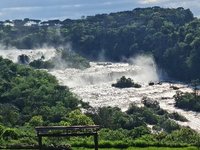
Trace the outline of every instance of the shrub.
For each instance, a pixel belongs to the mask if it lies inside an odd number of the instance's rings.
[[[5,140],[18,139],[19,135],[18,131],[15,129],[7,128],[7,130],[6,128],[2,134],[3,139]]]
[[[133,82],[134,81],[130,78],[125,78],[127,77],[123,76],[116,82],[118,83],[112,84],[113,87],[122,88],[128,88],[132,87],[139,88],[142,86],[138,84]]]

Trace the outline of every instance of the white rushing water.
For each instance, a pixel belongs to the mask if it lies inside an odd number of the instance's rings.
[[[157,71],[155,63],[154,64],[153,59],[145,56],[140,56],[132,60],[131,64],[125,63],[117,63],[103,62],[101,63],[91,62],[91,67],[87,69],[83,70],[68,68],[62,70],[54,69],[49,72],[56,77],[61,85],[66,85],[76,94],[84,101],[89,103],[92,107],[115,106],[120,107],[123,111],[127,110],[130,104],[134,103],[137,105],[142,105],[141,101],[143,97],[147,97],[152,100],[155,100],[159,102],[161,107],[169,112],[177,112],[187,118],[189,122],[177,122],[182,125],[189,126],[195,130],[200,131],[200,113],[196,113],[191,111],[185,111],[174,107],[174,100],[173,96],[175,95],[177,90],[175,90],[170,86],[175,86],[179,88],[180,91],[187,92],[192,92],[192,89],[187,86],[187,85],[179,83],[169,83],[165,82],[151,86],[147,85],[150,81],[157,82],[159,81],[159,77]],[[136,82],[141,84],[143,86],[140,88],[126,88],[120,89],[110,86],[123,76],[130,77]],[[40,54],[45,56],[45,51],[38,53],[40,51],[31,51],[28,54],[33,59],[37,57],[41,57]],[[4,55],[4,57],[12,59],[18,52],[12,55],[11,51],[6,55],[5,51],[0,51],[0,55]],[[46,52],[49,58],[55,56],[55,52],[53,49],[50,56],[48,52]],[[24,54],[27,54],[26,50]]]
[[[29,57],[30,61],[36,60],[42,58],[40,57],[45,56],[44,59],[44,60],[48,60],[56,55],[56,50],[53,48],[40,48],[42,49],[30,50],[20,50],[16,49],[8,50],[0,50],[0,56],[3,56],[1,57],[9,59],[16,63],[18,62],[18,56],[23,54]]]
[[[60,84],[69,86],[71,90],[79,96],[84,102],[89,102],[91,106],[96,107],[110,106],[114,107],[116,106],[120,108],[124,111],[127,110],[130,104],[133,103],[140,106],[143,97],[147,97],[151,99],[159,102],[161,107],[169,112],[177,112],[187,118],[188,122],[177,122],[180,124],[185,126],[189,126],[195,130],[200,132],[200,113],[196,113],[191,111],[183,111],[185,110],[175,108],[174,105],[175,102],[173,97],[177,91],[170,87],[174,86],[179,88],[179,91],[186,92],[192,92],[192,89],[187,86],[187,85],[179,83],[169,83],[165,82],[151,86],[147,85],[149,81],[158,81],[158,78],[154,69],[150,70],[149,69],[145,70],[146,67],[131,65],[124,63],[112,63],[106,62],[104,63],[91,63],[91,68],[84,70],[73,69],[57,70],[51,71],[50,73],[56,76],[60,83]],[[131,77],[135,81],[142,84],[142,88],[125,88],[121,89],[110,86],[118,79],[124,75],[127,77]],[[152,74],[155,77],[150,78]]]

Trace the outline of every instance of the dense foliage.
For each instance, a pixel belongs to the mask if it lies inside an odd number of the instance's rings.
[[[58,85],[56,78],[43,71],[39,70],[34,70],[29,67],[13,63],[9,60],[0,58],[0,109],[0,145],[9,147],[13,145],[37,145],[37,141],[33,127],[43,125],[87,125],[98,124],[103,128],[100,132],[100,145],[103,147],[120,147],[153,145],[172,146],[194,145],[199,144],[195,141],[198,136],[197,133],[189,128],[181,128],[173,119],[181,121],[188,121],[179,115],[174,113],[170,114],[160,108],[159,103],[144,97],[143,101],[144,107],[138,107],[133,104],[130,107],[126,112],[122,112],[119,108],[104,107],[96,109],[90,107],[76,98],[69,90],[67,87]],[[83,139],[79,138],[72,138],[68,143],[74,146],[85,146],[91,147],[92,139],[90,138]],[[45,143],[61,144],[66,143],[66,139],[53,139],[49,138]],[[79,109],[85,107],[86,114],[83,114]]]
[[[124,148],[131,146],[142,146],[142,147],[151,145],[162,146],[166,145],[171,146],[181,146],[189,144],[193,145],[197,145],[198,134],[194,131],[189,128],[180,126],[174,121],[171,119],[175,119],[181,121],[187,121],[185,118],[176,113],[169,114],[165,110],[161,109],[158,103],[147,98],[144,98],[143,102],[144,106],[142,107],[138,107],[133,104],[131,104],[129,108],[126,112],[122,112],[119,108],[105,107],[99,108],[95,110],[91,110],[86,114],[93,119],[94,123],[101,125],[103,128],[100,132],[100,140],[107,140],[107,146],[113,147]]]
[[[159,107],[159,103],[144,97],[143,102],[144,106],[138,107],[132,104],[126,112],[122,112],[119,108],[104,107],[95,109],[77,99],[75,95],[71,93],[67,87],[58,85],[57,79],[46,72],[39,70],[35,70],[29,67],[15,64],[8,60],[0,58],[0,146],[21,144],[36,145],[37,143],[33,127],[40,125],[78,125],[99,124],[103,128],[100,132],[100,147],[117,147],[119,148],[131,146],[174,146],[199,145],[199,136],[196,132],[189,128],[180,126],[173,120],[184,121],[188,121],[184,117],[176,113],[168,113]],[[20,49],[27,49],[40,47],[46,44],[57,48],[70,42],[75,51],[91,59],[96,59],[118,61],[142,53],[151,53],[154,57],[159,66],[163,67],[171,76],[183,80],[188,80],[200,78],[200,72],[198,68],[200,67],[200,29],[200,20],[193,17],[193,15],[190,10],[181,8],[173,9],[165,9],[157,7],[143,9],[139,8],[131,11],[91,16],[77,20],[73,20],[67,19],[63,21],[56,20],[52,20],[44,22],[29,19],[0,22],[0,42],[8,48],[14,46]],[[55,67],[55,62],[59,65],[58,59],[65,62],[69,67],[76,67],[82,64],[83,68],[89,67],[89,63],[85,59],[74,53],[66,53],[66,51],[62,51],[59,58],[54,58],[52,60],[45,62],[41,59],[30,62],[31,66],[37,68],[50,68]],[[193,110],[199,111],[199,96],[195,94],[186,94],[175,95],[176,106]],[[74,146],[86,146],[91,147],[92,138],[85,139],[77,138],[72,138],[68,141]],[[117,84],[124,85],[124,83],[133,86],[133,80],[122,77]],[[66,139],[46,139],[46,143],[54,143],[59,144],[66,143]],[[29,63],[29,60],[25,55],[20,56],[21,63]],[[84,107],[85,115],[80,109]]]
[[[181,108],[187,110],[191,110],[195,111],[200,112],[200,96],[195,94],[196,93],[185,93],[179,92],[174,96],[175,98],[175,102],[176,100],[175,106],[179,108]]]
[[[26,66],[12,63],[10,60],[4,59],[0,56],[0,123],[0,145],[2,146],[7,143],[15,144],[16,142],[19,144],[35,144],[36,142],[35,135],[33,127],[37,126],[46,125],[75,125],[94,124],[92,120],[82,113],[82,112],[78,109],[88,105],[77,99],[75,95],[71,93],[67,87],[59,85],[55,77],[47,73],[46,71],[36,70]]]
[[[0,58],[0,93],[0,114],[1,122],[5,125],[12,127],[18,125],[23,125],[27,122],[32,120],[41,120],[42,124],[47,124],[51,122],[60,122],[62,118],[66,116],[70,111],[76,109],[81,102],[71,93],[67,87],[58,85],[57,79],[44,71],[40,71],[29,68],[22,65],[18,65],[11,62],[11,61]]]
[[[166,70],[169,75],[180,80],[187,80],[189,81],[193,79],[200,78],[200,71],[196,68],[200,68],[200,37],[199,39],[200,31],[199,29],[200,25],[200,19],[194,18],[192,12],[188,9],[179,8],[175,9],[165,9],[158,7],[154,7],[150,8],[138,8],[131,11],[127,11],[107,14],[100,14],[93,16],[84,17],[78,20],[73,20],[67,19],[63,21],[57,20],[42,21],[29,19],[27,18],[23,20],[17,20],[0,22],[0,42],[7,47],[14,46],[20,49],[28,49],[43,46],[44,43],[58,48],[61,45],[65,45],[70,42],[76,52],[94,60],[99,59],[106,60],[119,61],[124,58],[128,58],[141,53],[152,53],[158,65]]]
[[[122,88],[131,88],[129,87],[140,88],[141,86],[141,85],[137,83],[133,83],[135,82],[130,78],[126,78],[125,76],[122,76],[118,81],[117,79],[117,83],[112,84],[113,87]]]

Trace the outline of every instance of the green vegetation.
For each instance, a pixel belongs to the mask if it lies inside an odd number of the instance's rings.
[[[29,121],[33,117],[42,115],[43,124],[47,124],[50,122],[60,122],[63,117],[70,111],[78,108],[78,104],[81,102],[71,93],[67,87],[60,86],[55,78],[44,71],[33,70],[33,69],[20,65],[13,64],[11,61],[0,58],[0,64],[1,68],[0,73],[0,103],[1,111],[0,109],[1,121],[4,124],[9,126],[22,125]]]
[[[200,83],[199,80],[193,80],[191,83],[191,84],[193,87],[193,92],[191,93],[186,92],[186,93],[179,91],[178,90],[175,96],[174,95],[175,101],[175,106],[182,109],[195,111],[200,112],[200,97],[199,92],[197,87]]]
[[[37,47],[46,44],[57,48],[62,45],[66,45],[66,43],[70,43],[76,52],[92,60],[97,60],[103,56],[104,60],[115,61],[119,61],[125,58],[129,58],[138,54],[151,53],[159,67],[163,67],[169,75],[179,80],[185,80],[190,81],[194,79],[200,78],[200,71],[196,68],[200,68],[200,63],[199,59],[200,55],[199,49],[200,37],[199,39],[200,31],[199,29],[200,25],[200,20],[193,17],[192,11],[180,7],[176,9],[172,9],[156,7],[150,8],[137,8],[131,11],[127,11],[107,14],[100,14],[93,16],[89,16],[83,19],[75,20],[67,19],[63,21],[57,20],[51,20],[43,22],[39,20],[32,20],[27,18],[23,20],[4,21],[0,25],[0,43],[6,47],[13,46],[22,49],[28,49]],[[31,26],[26,26],[26,24],[31,21],[37,23]],[[3,25],[7,22],[12,22],[14,26]]]
[[[194,131],[189,128],[181,127],[170,119],[172,114],[170,114],[160,108],[158,102],[150,101],[144,98],[144,107],[138,107],[134,105],[130,105],[129,109],[125,112],[121,112],[120,108],[103,107],[96,110],[90,111],[87,115],[93,119],[94,123],[102,126],[104,128],[99,132],[100,142],[100,147],[106,147],[125,148],[133,146],[145,147],[148,146],[164,146],[177,147],[190,145],[196,145],[199,135]],[[91,144],[83,142],[84,147],[90,147]],[[151,125],[151,129],[150,129],[148,125]],[[73,147],[77,145],[72,144]]]
[[[28,64],[30,65],[30,66],[37,69],[51,69],[55,67],[54,63],[50,61],[44,61],[41,59],[37,59],[39,60],[34,60]]]
[[[127,77],[123,76],[116,82],[118,83],[112,84],[113,87],[122,88],[131,88],[129,87],[139,88],[142,86],[138,84],[133,82],[134,81],[130,78],[125,78]]]
[[[199,136],[196,132],[189,128],[179,126],[173,119],[184,121],[178,114],[170,114],[160,108],[159,103],[144,97],[143,100],[144,107],[138,107],[132,104],[126,112],[122,112],[119,108],[105,107],[96,109],[92,108],[78,99],[70,92],[68,88],[64,86],[60,86],[55,78],[44,71],[34,70],[31,68],[23,65],[15,64],[8,60],[0,58],[0,110],[0,145],[3,147],[26,147],[27,145],[34,148],[37,144],[37,139],[35,135],[34,127],[44,125],[86,125],[99,124],[102,128],[99,133],[100,148],[124,148],[133,147],[162,146],[179,147],[193,145],[198,145],[198,140]],[[63,138],[45,138],[43,142],[47,145],[51,144],[64,145],[67,143],[75,147],[93,147],[93,141],[92,137],[81,138],[79,137],[73,137],[69,139]],[[85,108],[85,115],[80,110],[80,108]]]
[[[182,80],[200,79],[200,75],[200,38],[200,20],[194,17],[190,10],[181,8],[173,9],[165,9],[158,7],[153,7],[144,9],[140,8],[130,11],[92,16],[88,16],[86,19],[73,20],[67,19],[63,21],[55,20],[43,22],[39,20],[32,20],[28,19],[20,20],[13,20],[14,26],[7,26],[0,22],[0,43],[7,47],[14,46],[20,49],[28,49],[33,48],[47,44],[58,49],[60,45],[64,45],[70,41],[76,53],[63,50],[58,50],[58,56],[46,62],[42,59],[30,62],[30,65],[35,68],[50,68],[60,66],[59,61],[63,61],[68,67],[83,68],[89,67],[89,63],[78,54],[80,54],[92,60],[97,60],[103,53],[105,60],[119,61],[123,58],[128,58],[141,53],[151,53],[159,66],[164,68],[170,76]],[[184,117],[176,113],[168,113],[159,107],[159,103],[144,97],[143,102],[144,106],[138,107],[132,104],[126,112],[122,112],[119,108],[104,107],[95,109],[80,100],[64,86],[60,86],[54,76],[49,75],[46,71],[36,70],[30,67],[15,64],[8,60],[0,57],[0,148],[22,146],[30,146],[35,147],[37,140],[34,130],[34,126],[47,125],[78,125],[99,124],[102,128],[99,133],[100,148],[117,148],[140,147],[156,146],[157,147],[173,147],[198,146],[200,137],[198,133],[187,127],[181,127],[173,120],[183,121],[187,121]],[[196,90],[194,93],[179,93],[175,96],[176,106],[182,108],[190,110],[200,111],[199,97]],[[91,137],[81,138],[74,137],[69,139],[59,138],[44,138],[44,144],[64,144],[68,143],[75,147],[93,147],[93,140]],[[122,88],[125,87],[141,87],[129,78],[122,77],[114,86]],[[29,62],[29,58],[22,54],[18,60],[23,64]],[[25,26],[30,20],[38,23],[37,25]],[[84,108],[85,114],[80,112]],[[194,148],[184,148],[187,149],[196,149]]]
[[[67,87],[58,85],[58,83],[54,76],[51,75],[44,71],[34,70],[28,67],[21,65],[14,64],[9,60],[0,58],[0,99],[0,134],[1,136],[0,141],[1,145],[6,145],[8,142],[13,144],[18,143],[23,144],[35,144],[36,142],[35,135],[33,127],[41,125],[55,125],[64,124],[68,123],[69,125],[80,124],[91,124],[92,120],[83,115],[78,109],[84,103],[79,100],[71,93]]]
[[[175,102],[176,100],[175,106],[183,109],[196,111],[199,112],[200,112],[200,96],[195,94],[196,93],[186,93],[178,92],[175,96]]]
[[[120,148],[120,150],[198,150],[197,148],[193,147],[179,148],[173,148],[159,147],[151,147],[143,148],[133,147],[129,147],[131,148],[126,148],[122,149]],[[85,148],[77,148],[77,150],[91,150],[93,149]],[[111,150],[119,150],[119,149],[115,148],[117,149],[113,148],[108,149]],[[103,149],[100,148],[100,150],[106,150],[102,148]],[[76,150],[76,148],[73,148],[73,150]]]

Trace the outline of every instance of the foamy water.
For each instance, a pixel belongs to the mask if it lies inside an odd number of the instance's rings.
[[[189,126],[195,130],[200,131],[200,113],[196,113],[191,111],[185,111],[174,107],[175,102],[173,97],[176,93],[177,90],[170,88],[170,86],[174,86],[179,87],[179,90],[185,92],[192,92],[192,89],[187,86],[187,85],[179,83],[169,83],[165,82],[161,84],[157,84],[152,86],[148,86],[148,82],[152,81],[157,82],[159,81],[159,76],[158,78],[156,66],[152,63],[150,58],[148,62],[140,64],[141,63],[132,63],[132,65],[127,63],[112,63],[108,62],[98,63],[92,62],[90,68],[83,70],[69,68],[62,70],[55,70],[48,72],[57,77],[60,84],[68,86],[71,90],[73,92],[84,101],[89,103],[91,106],[95,107],[112,106],[112,107],[116,106],[120,108],[124,111],[128,109],[128,108],[131,103],[135,103],[137,105],[142,105],[141,101],[143,97],[147,97],[152,100],[155,100],[159,102],[161,107],[169,112],[177,112],[187,118],[189,122],[177,122],[182,125]],[[139,83],[143,86],[140,88],[126,88],[120,89],[110,86],[118,80],[122,76],[131,77],[135,82]],[[40,55],[35,55],[40,51],[24,51],[26,52],[20,51],[20,53],[28,54],[29,58],[36,59],[36,56],[42,56]],[[10,50],[7,56],[5,52],[1,51],[0,50],[0,54],[7,58],[13,59],[18,53],[13,54]],[[56,53],[51,52],[49,57],[53,57]],[[45,54],[43,50],[42,52],[43,56]],[[49,55],[48,51],[46,54]]]
[[[9,59],[16,63],[17,61],[18,63],[18,56],[24,54],[28,56],[30,60],[31,61],[39,59],[43,56],[45,56],[44,59],[44,60],[48,60],[55,56],[56,54],[56,50],[52,48],[47,48],[49,49],[44,49],[28,50],[19,50],[15,49],[9,50],[0,50],[0,56],[3,56],[1,57]]]
[[[91,68],[84,70],[70,69],[60,70],[56,70],[49,72],[59,79],[60,84],[69,86],[71,90],[75,93],[85,102],[89,102],[91,106],[95,107],[112,106],[112,107],[116,106],[120,108],[124,111],[128,109],[128,108],[131,103],[135,103],[137,105],[141,106],[142,104],[141,102],[143,97],[147,97],[151,99],[159,102],[161,107],[169,112],[177,112],[187,118],[188,122],[177,122],[180,124],[185,126],[189,126],[194,129],[200,132],[200,113],[196,113],[191,111],[183,111],[185,110],[175,108],[174,105],[175,102],[173,97],[176,93],[177,90],[170,88],[171,86],[175,86],[179,88],[179,91],[186,92],[192,92],[192,89],[187,86],[188,85],[177,83],[171,83],[163,82],[162,84],[158,84],[151,86],[148,85],[148,80],[140,80],[139,77],[142,69],[137,66],[127,64],[119,63],[104,63],[108,65],[98,65],[98,63],[92,63]],[[125,88],[121,89],[110,86],[123,75],[130,77],[135,81],[143,85],[141,88]]]

